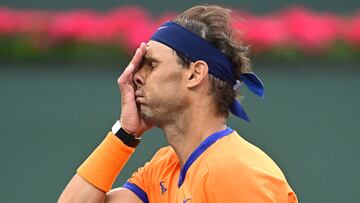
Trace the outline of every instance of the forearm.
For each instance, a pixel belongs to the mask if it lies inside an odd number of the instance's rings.
[[[111,193],[107,193],[111,188],[114,181],[129,158],[134,151],[134,142],[127,143],[120,137],[115,137],[119,134],[113,131],[116,135],[109,133],[103,142],[79,168],[76,174],[68,184],[59,198],[59,202],[100,202],[118,200],[122,202],[140,202],[139,198],[130,191],[123,189]],[[136,104],[133,79],[134,71],[140,67],[146,50],[146,44],[143,42],[137,50],[133,58],[128,66],[117,80],[121,93],[121,99],[122,113],[119,119],[123,121],[122,126],[125,130],[132,135],[140,137],[143,132],[153,127],[147,123],[141,118]]]
[[[58,203],[68,203],[66,202],[77,203],[89,202],[98,203],[102,203],[105,201],[106,193],[103,191],[95,187],[79,175],[75,174],[62,193],[58,201]]]
[[[111,188],[116,178],[134,151],[135,149],[126,145],[116,136],[110,132],[103,141],[77,170],[77,173],[68,184],[59,198],[59,202],[104,202],[106,194]]]

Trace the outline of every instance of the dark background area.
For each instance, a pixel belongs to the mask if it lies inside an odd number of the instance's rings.
[[[1,202],[55,202],[61,192],[82,162],[104,137],[120,113],[120,99],[116,80],[126,62],[122,61],[117,64],[107,65],[96,64],[90,65],[57,63],[44,65],[8,65],[0,68],[0,90],[1,94],[0,107],[0,151],[1,169],[0,196]],[[360,86],[358,64],[327,64],[305,63],[297,64],[272,62],[272,63],[255,63],[255,68],[266,86],[266,98],[261,100],[247,93],[244,104],[252,120],[249,124],[235,118],[230,118],[229,125],[238,130],[241,135],[267,152],[279,165],[286,175],[290,184],[297,193],[301,202],[354,202],[360,179],[358,173],[360,164],[358,160],[360,139],[359,135],[360,129],[358,120],[360,96],[357,90]],[[153,130],[145,135],[141,144],[132,158],[119,177],[115,186],[120,186],[132,172],[150,158],[159,147],[166,144],[161,131]]]
[[[119,56],[119,60],[112,61],[94,60],[90,63],[84,59],[73,61],[28,62],[0,61],[0,202],[55,202],[77,168],[100,142],[118,117],[120,112],[120,98],[116,80],[128,62],[123,56]],[[358,60],[342,61],[311,60],[283,61],[279,58],[274,60],[256,58],[253,62],[254,71],[262,78],[266,88],[265,99],[259,99],[250,94],[246,94],[244,105],[253,122],[247,123],[231,117],[228,124],[245,138],[259,147],[271,156],[284,172],[290,184],[297,194],[301,202],[309,203],[314,202],[356,202],[359,190],[360,174],[359,149],[360,139],[359,105],[360,101],[359,82],[360,65]],[[235,8],[251,10],[257,13],[266,13],[295,4],[300,4],[316,10],[347,14],[359,9],[360,1],[221,1],[223,5]],[[131,1],[84,1],[53,1],[36,0],[20,1],[0,0],[0,5],[16,8],[55,9],[93,8],[103,10],[135,3]],[[160,129],[155,129],[145,135],[141,144],[119,177],[114,187],[120,186],[136,168],[144,164],[160,146],[167,145]],[[168,11],[181,11],[204,1],[137,1],[136,4],[150,10],[155,15]]]

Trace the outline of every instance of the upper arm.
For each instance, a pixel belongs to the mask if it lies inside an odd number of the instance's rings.
[[[113,189],[106,194],[106,198],[105,202],[108,203],[117,203],[121,202],[122,203],[143,203],[141,199],[130,190],[126,188],[120,187],[118,188]]]

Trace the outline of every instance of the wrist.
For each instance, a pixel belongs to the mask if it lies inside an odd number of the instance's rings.
[[[140,127],[134,127],[134,125],[130,124],[132,123],[126,120],[128,119],[122,119],[121,115],[119,121],[121,126],[127,133],[132,135],[138,138],[140,138],[146,130]]]
[[[111,129],[112,133],[115,135],[126,145],[133,148],[137,147],[141,140],[140,136],[137,136],[131,133],[126,129],[122,126],[119,120],[117,120]]]
[[[135,137],[140,139],[143,133],[144,132],[133,132],[127,129],[126,127],[122,126],[123,130],[127,133]]]
[[[77,173],[91,184],[97,188],[107,193],[111,188],[116,178],[128,160],[135,150],[135,148],[132,148],[126,145],[113,134],[110,131],[103,141],[77,170]]]

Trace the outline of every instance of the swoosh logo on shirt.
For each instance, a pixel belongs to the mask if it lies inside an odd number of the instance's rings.
[[[162,181],[160,183],[161,194],[164,194],[167,190],[167,189],[164,183],[166,182]]]

